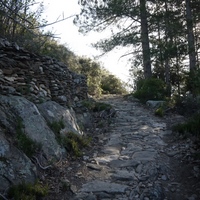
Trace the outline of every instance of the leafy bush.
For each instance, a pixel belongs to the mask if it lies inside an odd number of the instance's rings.
[[[88,146],[91,141],[91,138],[87,138],[83,136],[78,135],[72,132],[68,132],[65,136],[62,136],[62,140],[61,138],[62,144],[69,152],[74,153],[72,154],[76,156],[74,157],[78,157],[82,156],[82,154],[81,149]]]
[[[125,87],[125,83],[123,83],[120,79],[113,75],[109,74],[105,74],[102,78],[101,83],[101,87],[103,91],[101,92],[104,94],[126,94],[127,92]]]
[[[135,93],[133,95],[134,97],[139,99],[143,102],[146,102],[148,100],[161,100],[165,99],[166,90],[165,89],[165,85],[163,81],[159,79],[151,78],[149,79],[140,79],[137,83],[137,89]]]
[[[84,101],[83,100],[82,105],[86,107],[90,110],[94,112],[99,112],[105,110],[109,110],[113,107],[109,104],[100,102],[90,101]]]
[[[191,95],[186,95],[188,96],[174,96],[174,98],[173,98],[176,110],[179,114],[187,116],[191,116],[200,111],[200,101],[199,97],[196,97],[196,98]]]
[[[96,102],[92,110],[94,111],[92,112],[99,112],[105,110],[109,110],[113,107],[111,105],[106,103]]]
[[[188,75],[186,81],[186,91],[190,91],[193,93],[191,94],[198,95],[200,94],[200,70],[195,70],[197,71],[188,73]]]
[[[159,107],[159,108],[155,110],[155,115],[160,116],[158,117],[163,117],[164,115],[164,111],[162,107]]]
[[[22,200],[36,200],[41,198],[42,197],[46,196],[48,193],[48,186],[44,186],[37,182],[34,184],[26,183],[22,183],[18,185],[11,186],[8,192],[8,195],[9,199]]]
[[[60,130],[65,128],[63,120],[61,119],[62,120],[51,122],[53,123],[49,123],[50,128],[53,130],[56,135],[56,138],[57,142],[65,148],[76,157],[80,157],[82,155],[81,150],[83,148],[89,145],[91,138],[87,138],[83,136],[77,135],[77,134],[73,132],[69,132],[64,135],[62,135],[60,134]]]
[[[197,114],[192,117],[186,122],[181,124],[176,125],[173,127],[173,131],[177,132],[183,135],[185,135],[189,133],[193,135],[195,135],[199,137],[200,137],[200,114]]]

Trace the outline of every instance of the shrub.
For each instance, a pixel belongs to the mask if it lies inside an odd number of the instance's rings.
[[[91,140],[91,138],[87,138],[83,136],[77,135],[77,134],[73,132],[69,132],[64,135],[64,136],[60,134],[60,130],[65,128],[65,126],[63,120],[61,119],[62,120],[51,122],[53,123],[49,123],[50,128],[53,130],[56,135],[56,138],[57,142],[65,148],[76,157],[80,157],[82,155],[81,150],[84,147],[88,146]]]
[[[54,121],[51,123],[49,123],[49,126],[56,135],[59,135],[60,134],[60,130],[65,128],[64,122],[63,119],[58,120],[60,121]]]
[[[67,136],[62,136],[61,141],[62,141],[62,145],[71,153],[75,155],[75,157],[79,157],[83,155],[82,154],[81,149],[88,146],[91,141],[91,138],[89,138],[82,136],[76,134],[72,132],[69,132],[65,135]]]
[[[44,186],[37,182],[35,184],[25,183],[24,182],[19,184],[11,187],[10,188],[8,192],[8,195],[9,199],[22,200],[33,200],[40,199],[42,197],[46,196],[48,193],[48,186]]]
[[[162,107],[159,107],[159,108],[155,110],[155,115],[160,116],[158,117],[163,117],[164,115],[164,111]]]
[[[199,97],[196,97],[196,98],[191,95],[186,95],[188,96],[175,96],[174,98],[176,110],[179,114],[187,116],[191,116],[200,111],[200,101]]]
[[[200,69],[199,69],[194,72],[189,72],[186,80],[186,91],[190,91],[193,93],[191,94],[198,95],[200,94]]]
[[[113,107],[111,105],[106,103],[96,102],[94,105],[93,110],[92,108],[93,112],[99,112],[105,110],[109,110]]]
[[[137,89],[133,96],[139,99],[143,102],[146,102],[148,100],[164,100],[165,98],[166,91],[165,89],[165,85],[163,81],[159,79],[151,78],[149,79],[142,79],[138,80],[137,85]]]
[[[200,114],[197,114],[192,117],[186,122],[181,124],[176,125],[173,127],[173,131],[177,132],[183,135],[186,135],[188,133],[195,135],[199,137],[200,137]]]
[[[84,101],[83,100],[82,105],[86,107],[90,110],[94,112],[99,112],[105,110],[109,110],[113,107],[109,104],[103,103],[102,102],[88,101]]]
[[[105,74],[102,78],[101,83],[101,87],[103,91],[101,92],[104,94],[127,94],[126,87],[125,88],[125,83],[123,82],[118,78],[114,75],[109,74]]]

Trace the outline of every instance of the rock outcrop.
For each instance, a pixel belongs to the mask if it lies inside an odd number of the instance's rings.
[[[2,129],[0,127],[0,183],[1,181],[0,188],[0,192],[4,192],[9,186],[13,184],[17,184],[24,180],[24,181],[28,182],[33,183],[37,176],[37,173],[35,165],[31,162],[29,158],[18,149],[6,139],[6,137],[4,134]]]
[[[81,100],[88,100],[86,79],[83,75],[79,75],[69,70],[66,65],[49,57],[41,56],[28,52],[14,43],[11,43],[4,39],[0,39],[0,183],[0,193],[2,194],[10,185],[19,183],[23,181],[28,182],[33,182],[37,177],[37,164],[41,167],[41,163],[47,165],[50,163],[57,162],[62,157],[66,155],[66,150],[56,141],[56,135],[48,124],[62,120],[64,126],[60,133],[63,134],[71,131],[77,134],[83,134],[78,125],[75,110],[79,109]],[[40,145],[40,152],[38,156],[31,156],[26,154],[20,146],[25,145],[19,143],[19,131],[26,138]],[[81,120],[87,115],[86,111],[77,113]],[[22,143],[24,139],[20,138]]]

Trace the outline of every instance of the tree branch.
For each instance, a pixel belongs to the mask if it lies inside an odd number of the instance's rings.
[[[55,21],[44,25],[38,26],[31,29],[36,29],[41,28],[55,24],[66,20],[75,16],[77,15],[74,15],[76,14],[72,15],[68,17],[58,20]],[[59,17],[58,16],[58,18],[59,18]]]

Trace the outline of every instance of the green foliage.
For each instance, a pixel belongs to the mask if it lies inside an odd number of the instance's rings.
[[[52,123],[48,123],[49,126],[55,134],[57,142],[61,145],[62,145],[62,137],[60,133],[61,130],[65,128],[65,125],[63,119],[58,120],[60,121],[53,121]]]
[[[105,110],[109,110],[113,107],[109,104],[100,102],[96,102],[94,105],[93,110],[92,108],[93,112],[99,112]]]
[[[78,134],[72,132],[68,132],[66,135],[61,137],[61,142],[64,147],[71,153],[77,157],[83,156],[82,155],[81,149],[83,149],[83,148],[88,146],[91,141],[91,138],[88,138],[83,136],[77,135]]]
[[[30,50],[35,49],[35,53],[46,39],[42,38],[42,34],[37,27],[41,25],[45,25],[46,21],[45,20],[41,20],[41,15],[43,12],[43,5],[41,2],[38,6],[37,10],[35,6],[34,8],[32,7],[36,4],[35,0],[12,0],[8,1],[1,1],[0,4],[0,33],[1,37],[4,37],[8,39],[12,42],[17,42],[18,45],[25,47],[25,48]]]
[[[61,181],[62,185],[61,186],[61,190],[64,191],[69,191],[71,187],[70,183],[65,181]]]
[[[191,116],[199,112],[200,110],[200,98],[198,97],[193,97],[195,96],[188,94],[190,95],[185,96],[181,96],[175,95],[174,96],[172,100],[174,101],[174,105],[176,109],[177,112],[182,115],[187,116]]]
[[[48,186],[44,186],[37,182],[35,184],[25,183],[23,181],[23,183],[10,187],[9,192],[8,190],[8,195],[9,199],[22,200],[36,200],[40,199],[48,194]]]
[[[163,81],[159,79],[151,78],[149,79],[140,79],[137,83],[137,89],[135,93],[133,95],[134,97],[139,99],[143,102],[146,102],[148,100],[163,100],[165,97],[165,85]]]
[[[87,77],[88,93],[91,95],[97,96],[97,97],[101,96],[102,92],[104,94],[109,94],[107,93],[114,94],[123,94],[127,92],[125,88],[125,83],[124,83],[118,78],[105,69],[98,63],[88,58],[81,57],[79,58],[78,59],[78,65],[75,61],[74,65],[73,63],[69,66],[71,70],[75,71],[77,73],[85,75]]]
[[[125,84],[119,79],[115,76],[110,74],[106,75],[105,74],[102,78],[101,85],[102,91],[103,89],[102,93],[107,94],[126,94],[127,92],[125,88]]]
[[[173,131],[177,132],[183,135],[185,135],[189,133],[193,135],[195,135],[199,137],[200,137],[200,114],[197,114],[192,117],[186,122],[181,124],[176,125],[173,127]]]
[[[8,160],[6,157],[2,156],[0,156],[0,162],[2,162],[6,163]]]
[[[196,70],[195,72],[191,72],[187,74],[186,87],[186,91],[190,91],[191,93],[195,95],[199,95],[200,93],[200,70]]]
[[[90,110],[94,112],[99,112],[105,110],[109,110],[113,107],[109,104],[100,102],[90,101],[84,101],[83,100],[82,105],[86,107]]]
[[[53,34],[50,32],[45,33],[39,29],[34,27],[44,26],[48,23],[44,20],[41,20],[41,16],[43,12],[43,6],[42,2],[37,10],[36,10],[31,7],[31,5],[35,5],[35,0],[20,0],[18,1],[13,0],[9,1],[4,1],[0,2],[0,7],[2,12],[0,12],[0,36],[7,38],[12,42],[16,42],[19,46],[23,46],[23,47],[31,52],[44,55],[49,56],[63,62],[73,71],[77,73],[85,75],[87,79],[88,93],[91,95],[97,96],[99,97],[102,93],[102,78],[103,70],[99,63],[94,61],[90,58],[78,57],[68,48],[66,44],[60,44],[57,40],[53,38]],[[109,89],[109,93],[120,92],[124,91],[123,86],[116,82],[117,85],[111,89]],[[23,94],[30,94],[30,88],[28,84],[27,86],[18,87],[18,91]]]
[[[78,59],[79,65],[79,69],[75,72],[85,75],[87,79],[88,93],[91,95],[100,96],[102,91],[101,86],[101,81],[102,73],[100,64],[88,58],[81,57]]]
[[[75,157],[79,157],[82,155],[81,150],[83,148],[88,146],[91,140],[91,138],[86,138],[88,137],[81,136],[73,132],[70,132],[66,133],[63,135],[60,134],[60,130],[65,128],[65,126],[63,120],[61,119],[62,120],[51,122],[53,123],[49,123],[50,128],[53,130],[56,136],[56,139],[58,143],[68,150],[71,154],[75,155]]]
[[[64,122],[63,119],[58,120],[60,121],[54,121],[51,123],[49,123],[49,126],[53,131],[56,135],[59,135],[61,130],[65,128]]]
[[[41,150],[41,144],[33,140],[27,136],[23,130],[24,128],[22,121],[23,120],[18,120],[16,131],[17,133],[17,144],[18,148],[22,150],[28,157],[32,157],[36,152]]]
[[[160,116],[158,117],[163,117],[164,115],[164,111],[162,107],[159,107],[159,108],[155,110],[155,115]]]

